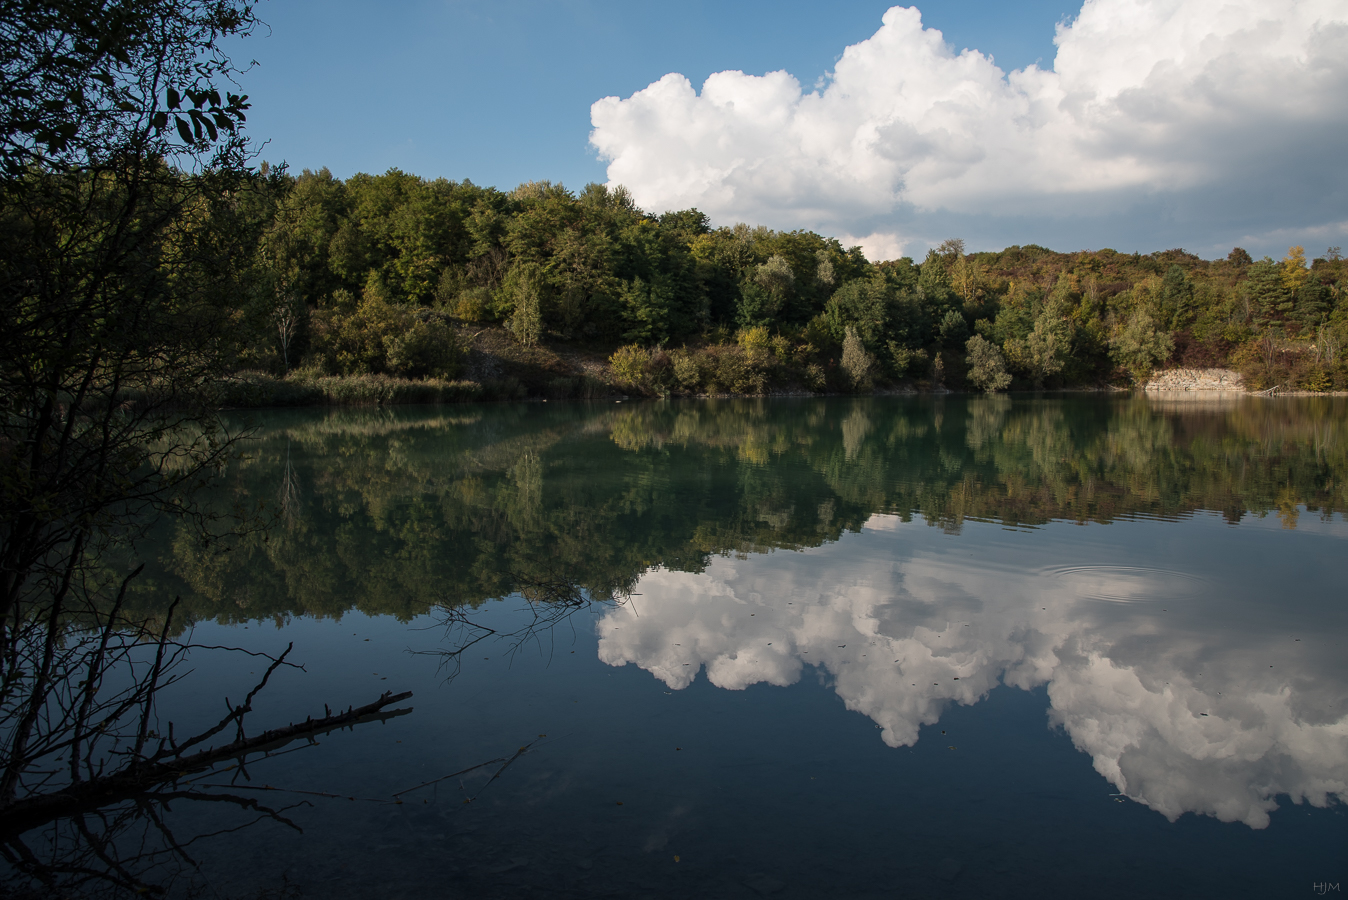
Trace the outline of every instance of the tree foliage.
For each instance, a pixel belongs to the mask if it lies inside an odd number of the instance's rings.
[[[160,637],[160,627],[119,614],[129,575],[108,565],[161,515],[177,518],[201,545],[237,523],[234,512],[211,511],[199,504],[199,490],[234,456],[237,434],[218,417],[219,390],[255,333],[272,330],[277,291],[256,279],[261,232],[271,217],[276,176],[247,170],[246,144],[239,132],[246,100],[215,89],[233,70],[218,41],[252,28],[252,4],[243,0],[125,0],[121,2],[21,2],[0,5],[0,63],[5,81],[0,104],[0,412],[0,769],[0,815],[46,783],[53,749],[70,752],[69,778],[79,783],[83,751],[59,732],[93,706],[62,707],[73,687],[61,679],[100,632],[93,661],[114,667],[107,680],[135,681],[136,654],[116,650]],[[139,747],[117,751],[125,762],[141,752]]]
[[[1122,323],[1110,341],[1111,356],[1123,368],[1127,369],[1138,383],[1143,382],[1155,367],[1167,360],[1173,351],[1173,339],[1165,331],[1158,331],[1150,315],[1144,309],[1136,309],[1126,322]]]
[[[463,322],[504,325],[526,343],[560,341],[593,346],[605,356],[624,343],[650,348],[703,347],[725,341],[738,330],[762,327],[803,351],[764,375],[770,383],[850,389],[851,378],[839,368],[849,326],[872,359],[872,382],[929,381],[939,357],[945,382],[955,389],[973,385],[963,368],[969,338],[977,334],[1000,351],[1015,389],[1126,381],[1142,370],[1111,350],[1140,308],[1174,344],[1176,362],[1239,365],[1237,349],[1271,328],[1310,354],[1310,336],[1322,323],[1348,335],[1339,286],[1339,261],[1314,260],[1291,290],[1285,263],[1251,260],[1239,247],[1225,260],[1207,262],[1178,248],[1147,255],[1102,251],[1060,254],[1032,244],[970,254],[957,238],[945,242],[921,260],[868,261],[860,251],[809,231],[780,232],[744,224],[715,228],[697,209],[646,215],[623,188],[590,184],[576,194],[554,183],[530,182],[506,193],[465,182],[426,181],[395,170],[338,181],[322,169],[285,181],[269,243],[279,261],[273,283],[294,286],[311,312],[331,306],[341,290],[357,297],[375,272],[391,305],[414,310],[436,309]],[[1330,383],[1348,380],[1337,357],[1327,368]],[[309,355],[309,363],[326,366],[323,355]]]
[[[1012,378],[1006,367],[1006,362],[1001,352],[996,346],[979,335],[975,335],[966,342],[968,373],[968,380],[975,386],[989,393],[993,393],[1004,390],[1011,385]]]
[[[65,172],[109,163],[117,156],[184,158],[216,146],[222,137],[235,136],[245,118],[249,98],[222,89],[236,70],[221,45],[224,38],[249,34],[256,24],[252,0],[11,0],[0,9],[0,169],[11,180],[33,166]]]
[[[850,325],[846,327],[841,364],[853,387],[859,390],[871,386],[871,371],[874,363],[872,358],[865,348],[855,327]]]

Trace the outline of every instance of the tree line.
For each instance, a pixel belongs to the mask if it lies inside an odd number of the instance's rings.
[[[594,394],[595,388],[558,361],[558,353],[600,361],[607,388],[651,395],[788,391],[859,392],[902,386],[990,391],[1138,384],[1159,368],[1178,365],[1235,367],[1252,387],[1323,391],[1348,388],[1348,308],[1342,300],[1343,259],[1337,247],[1312,260],[1297,246],[1278,261],[1234,249],[1225,260],[1205,260],[1179,249],[1147,254],[1097,250],[1061,254],[1033,244],[971,254],[954,238],[915,259],[870,262],[860,249],[816,233],[737,225],[717,228],[697,209],[653,215],[641,211],[624,188],[590,184],[577,193],[547,182],[529,182],[507,192],[444,179],[427,180],[395,170],[341,180],[330,173],[230,165],[186,173],[159,159],[137,161],[134,180],[104,171],[21,170],[1,198],[0,223],[14,252],[0,274],[14,296],[7,333],[19,341],[56,344],[67,334],[85,335],[92,348],[113,340],[128,357],[176,356],[193,362],[195,382],[226,381],[241,371],[308,385],[323,377],[386,376],[407,380],[490,379],[494,367],[470,365],[484,332],[500,338],[485,351],[504,360],[543,359],[544,375],[525,387],[551,397]],[[441,391],[446,396],[518,396],[517,390]],[[99,291],[79,303],[69,300],[96,283]],[[226,391],[219,403],[248,402]],[[12,358],[33,352],[15,342]]]
[[[508,192],[444,179],[426,180],[397,170],[339,180],[325,169],[293,176],[261,168],[258,212],[265,217],[251,264],[253,341],[240,349],[239,365],[283,374],[295,368],[324,375],[388,374],[414,378],[452,377],[460,371],[466,332],[499,325],[521,347],[560,346],[597,352],[608,359],[614,381],[647,393],[762,392],[777,387],[846,392],[902,384],[988,391],[1134,383],[1166,365],[1232,366],[1252,384],[1319,391],[1348,386],[1341,352],[1348,326],[1340,285],[1344,265],[1337,247],[1310,261],[1298,246],[1281,259],[1254,259],[1240,247],[1212,262],[1181,250],[1129,255],[1108,249],[1060,254],[1034,244],[972,254],[952,238],[921,260],[868,261],[860,249],[810,231],[779,231],[742,224],[716,228],[696,209],[652,215],[639,210],[626,190],[592,183],[577,193],[547,182],[528,182]]]

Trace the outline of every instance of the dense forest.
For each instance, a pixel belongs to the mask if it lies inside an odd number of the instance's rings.
[[[304,377],[386,375],[415,379],[520,374],[531,391],[559,395],[590,390],[575,357],[609,361],[598,380],[638,393],[757,393],[774,390],[859,391],[904,385],[989,390],[1135,384],[1160,366],[1233,366],[1252,387],[1320,391],[1348,387],[1341,349],[1348,334],[1348,309],[1341,300],[1342,261],[1337,247],[1312,261],[1296,246],[1281,260],[1253,259],[1240,247],[1216,262],[1177,249],[1145,255],[1108,251],[1056,253],[1035,244],[967,254],[961,240],[947,240],[923,258],[870,263],[859,249],[808,231],[781,232],[742,224],[715,229],[697,209],[651,215],[638,209],[625,189],[592,184],[577,193],[547,182],[524,184],[509,192],[441,179],[426,180],[397,171],[338,180],[325,169],[293,176],[262,167],[250,193],[259,230],[249,272],[252,339],[239,350],[238,367]],[[466,355],[485,331],[504,339],[485,345],[498,364],[472,367]]]
[[[959,239],[947,240],[921,260],[868,261],[859,249],[809,231],[782,232],[759,226],[714,227],[697,209],[647,215],[623,188],[592,184],[577,193],[547,182],[528,182],[508,192],[443,179],[427,180],[398,171],[336,179],[326,169],[295,176],[264,164],[229,174],[161,172],[159,191],[179,179],[184,198],[146,241],[156,270],[136,275],[161,280],[198,333],[186,344],[209,346],[228,374],[219,401],[226,406],[317,402],[376,402],[510,397],[869,391],[901,388],[993,391],[1137,385],[1159,368],[1181,365],[1238,368],[1250,388],[1319,391],[1348,388],[1342,349],[1348,336],[1339,248],[1309,261],[1300,246],[1281,259],[1253,259],[1241,248],[1214,262],[1177,249],[1143,255],[1104,250],[1058,253],[1033,244],[968,254]],[[90,205],[69,200],[100,192],[83,174],[30,173],[27,197],[56,196],[51,208],[5,208],[0,223],[17,245],[57,243],[89,226],[61,218],[90,215]],[[44,278],[17,270],[6,281],[41,286]]]

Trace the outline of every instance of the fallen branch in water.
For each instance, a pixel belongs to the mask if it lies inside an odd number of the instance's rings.
[[[23,833],[55,819],[74,815],[109,804],[138,797],[159,786],[177,781],[185,776],[211,768],[223,762],[274,749],[301,738],[312,739],[327,732],[376,720],[383,721],[410,713],[410,708],[385,711],[385,707],[411,697],[411,692],[394,693],[386,692],[378,700],[364,706],[264,732],[252,738],[239,738],[229,744],[158,762],[149,761],[134,763],[111,775],[82,781],[57,791],[16,800],[1,809],[0,840]]]

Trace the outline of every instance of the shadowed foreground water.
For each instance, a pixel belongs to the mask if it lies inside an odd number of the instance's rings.
[[[519,897],[1292,897],[1348,880],[1348,610],[1342,576],[1348,530],[1348,408],[1339,400],[1262,399],[1174,402],[1089,397],[1025,399],[948,397],[473,407],[263,415],[248,459],[229,472],[219,503],[264,502],[274,524],[219,553],[164,530],[133,600],[147,610],[180,593],[199,642],[291,653],[305,670],[280,669],[255,704],[259,719],[278,722],[408,689],[413,713],[293,748],[212,779],[283,805],[296,829],[271,819],[195,842],[173,889],[206,886],[225,895]],[[165,692],[160,713],[185,731],[217,718],[225,695],[245,692],[258,674],[253,657],[200,653],[193,674]],[[200,803],[171,814],[177,834],[205,835],[224,827],[217,811]]]

